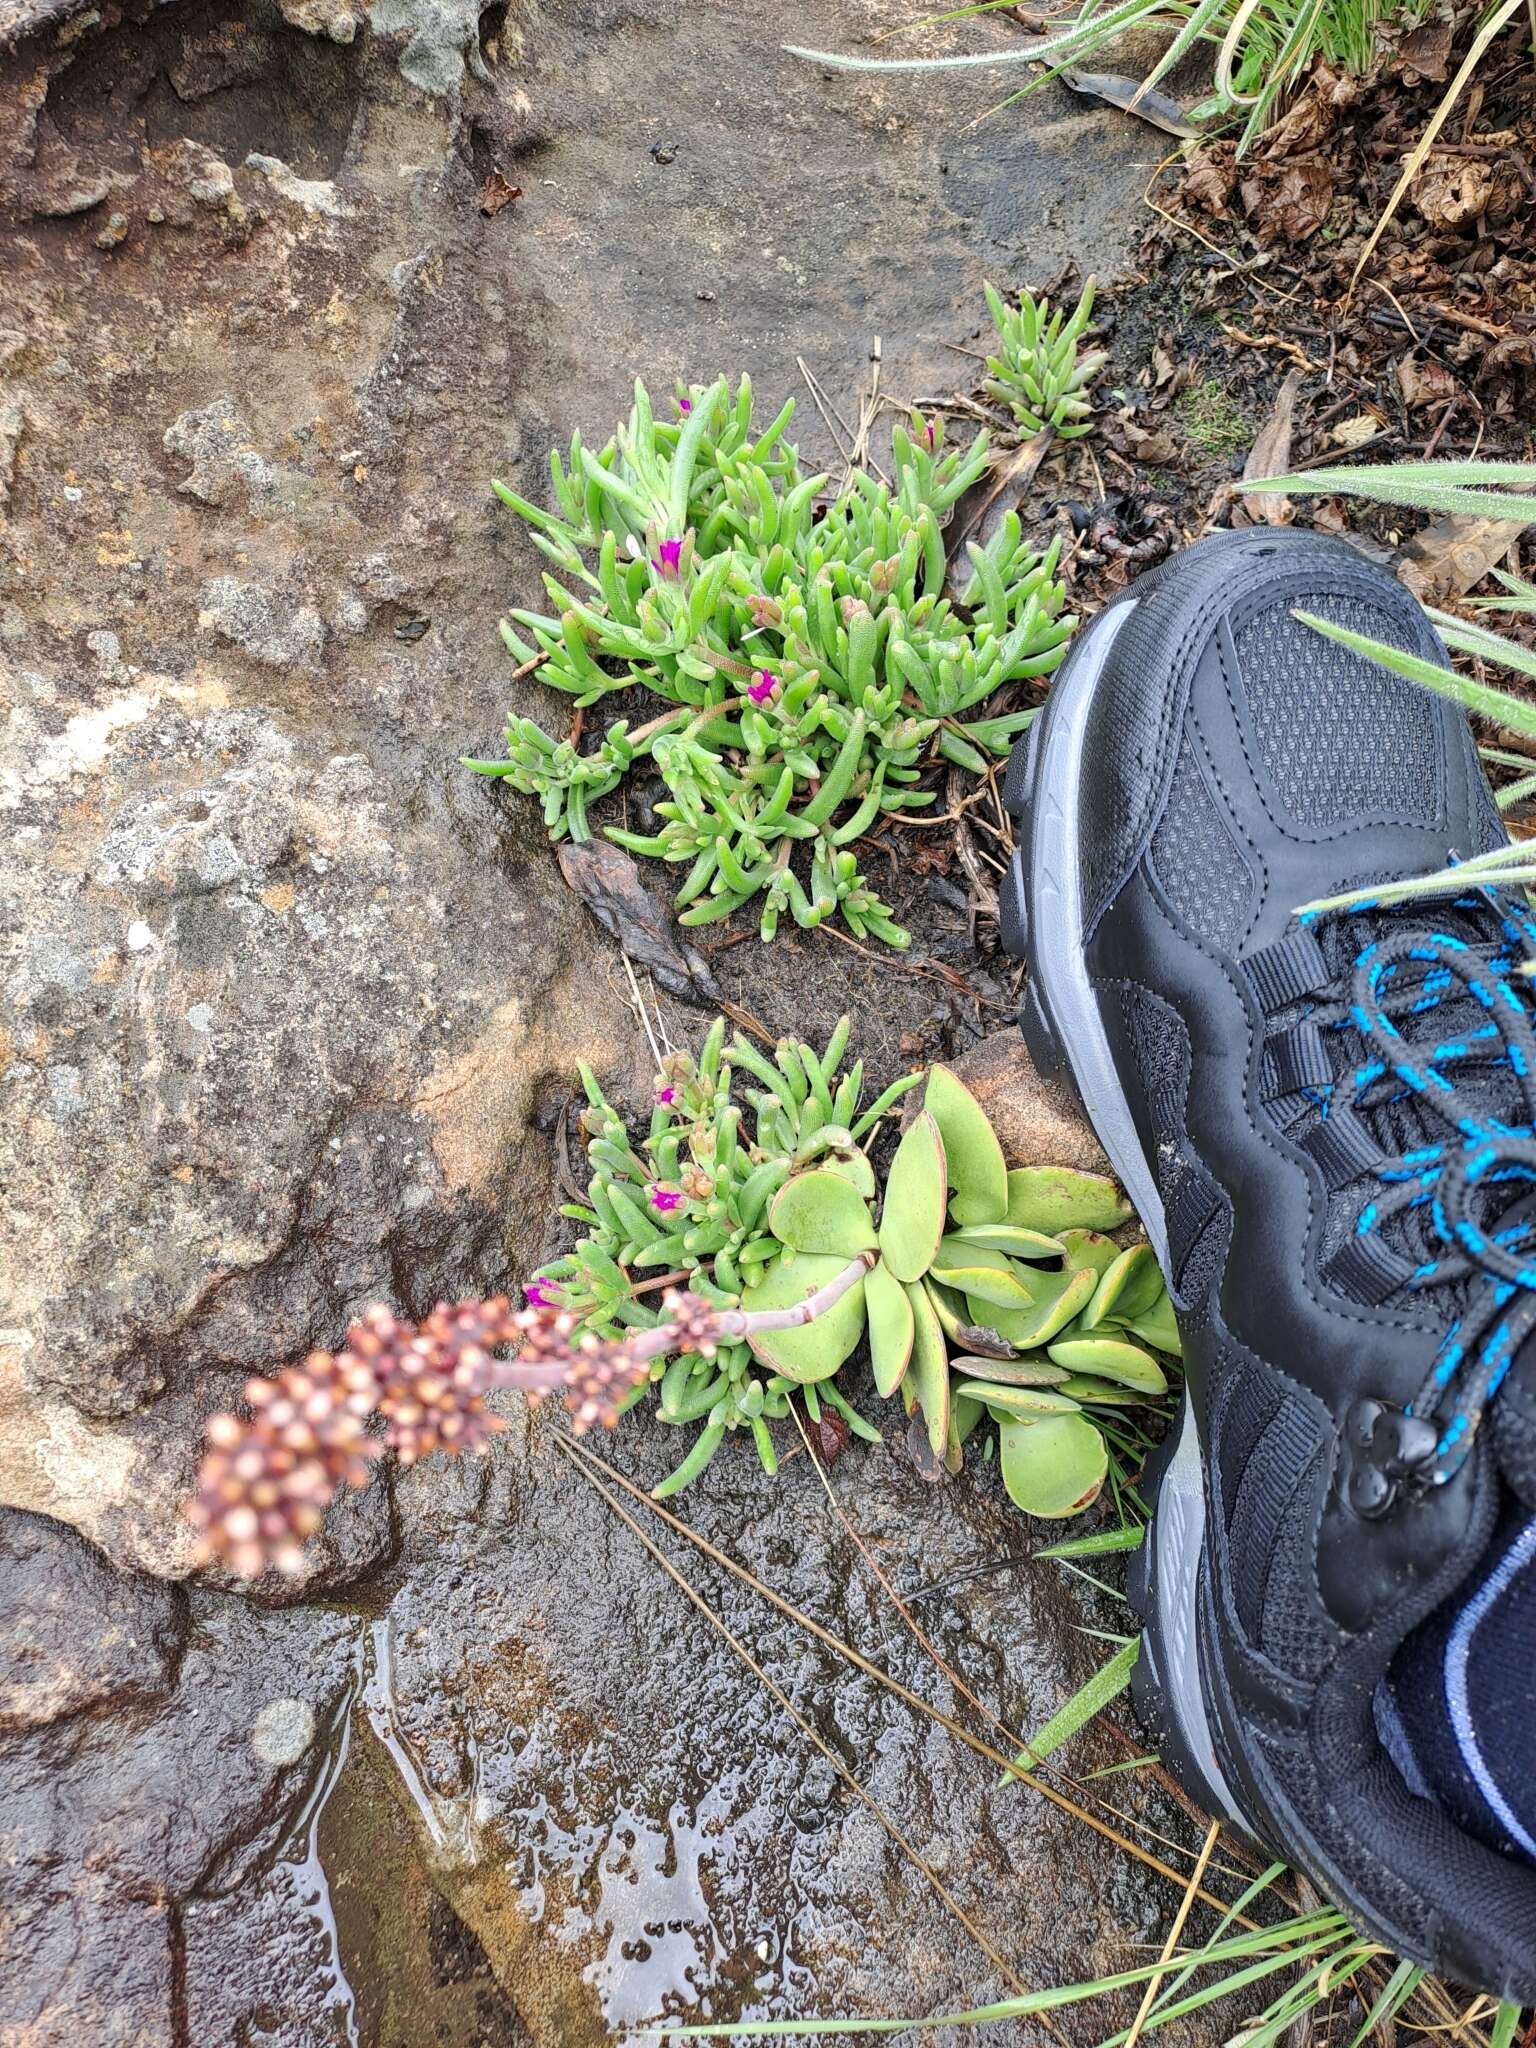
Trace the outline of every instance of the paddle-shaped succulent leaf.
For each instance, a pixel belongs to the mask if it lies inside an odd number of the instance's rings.
[[[797,1252],[838,1255],[846,1259],[874,1246],[877,1237],[867,1204],[851,1181],[835,1171],[818,1168],[794,1176],[779,1189],[769,1208],[769,1228],[779,1241]]]
[[[849,1181],[863,1198],[872,1202],[877,1191],[877,1181],[873,1166],[861,1148],[852,1145],[828,1150],[817,1161],[821,1169],[837,1174]]]
[[[1080,1414],[1063,1414],[1031,1422],[1013,1419],[999,1424],[1000,1462],[1005,1488],[1016,1505],[1025,1512],[1044,1518],[1064,1518],[1090,1506],[1103,1486],[1108,1467],[1107,1445],[1096,1427]]]
[[[1043,1346],[1087,1306],[1095,1291],[1097,1277],[1091,1269],[1041,1273],[1033,1302],[1025,1309],[1011,1309],[992,1306],[975,1297],[968,1297],[968,1306],[977,1322],[984,1318],[1019,1352]]]
[[[829,1378],[856,1348],[865,1330],[865,1281],[859,1281],[828,1311],[809,1324],[788,1330],[756,1333],[750,1339],[752,1352],[775,1372],[803,1385]],[[772,1265],[751,1296],[752,1309],[784,1308],[800,1302],[836,1276],[848,1262],[840,1256],[788,1252]]]
[[[1048,1345],[1048,1354],[1052,1361],[1074,1373],[1088,1374],[1147,1393],[1157,1394],[1166,1391],[1167,1381],[1162,1368],[1152,1356],[1138,1346],[1109,1335],[1093,1334],[1082,1336],[1065,1336]]]
[[[884,1398],[893,1395],[906,1375],[913,1347],[914,1314],[906,1289],[881,1261],[871,1271],[865,1280],[865,1299],[872,1370],[877,1390]]]
[[[919,1280],[932,1264],[943,1233],[946,1196],[946,1154],[938,1126],[930,1112],[921,1111],[902,1137],[888,1172],[879,1233],[881,1255],[895,1278],[906,1284]]]
[[[1096,1327],[1107,1320],[1127,1321],[1151,1308],[1163,1292],[1163,1280],[1156,1256],[1149,1244],[1139,1243],[1122,1252],[1104,1271],[1083,1316],[1084,1327]]]
[[[1006,1221],[1053,1235],[1066,1228],[1114,1230],[1132,1218],[1132,1209],[1116,1182],[1106,1176],[1061,1167],[1040,1166],[1012,1169],[1008,1175]]]
[[[1121,1248],[1112,1237],[1087,1228],[1069,1227],[1061,1232],[1058,1239],[1067,1265],[1074,1268],[1090,1268],[1101,1275],[1119,1255]]]
[[[909,1284],[906,1289],[914,1320],[914,1333],[909,1369],[901,1392],[909,1416],[920,1411],[927,1429],[929,1445],[936,1460],[945,1456],[949,1427],[951,1388],[945,1339],[926,1291],[919,1284]]]
[[[1023,1387],[1043,1387],[1065,1382],[1070,1376],[1065,1368],[1056,1365],[1040,1353],[1006,1359],[1000,1359],[962,1353],[951,1357],[951,1368],[954,1373],[988,1381]]]
[[[1131,1407],[1153,1405],[1158,1395],[1085,1374],[1069,1374],[1061,1381],[1057,1390],[1081,1403],[1100,1406]]]
[[[1155,1349],[1176,1357],[1182,1356],[1182,1343],[1171,1302],[1165,1290],[1151,1307],[1134,1317],[1126,1320],[1124,1326],[1127,1332]]]
[[[967,1378],[955,1383],[952,1389],[953,1396],[981,1402],[997,1414],[1027,1419],[1050,1414],[1078,1412],[1078,1403],[1054,1389],[1003,1384],[999,1382]]]
[[[938,1126],[944,1144],[948,1183],[953,1192],[950,1206],[955,1222],[965,1225],[1003,1222],[1008,1201],[1007,1170],[1000,1143],[983,1108],[955,1074],[942,1064],[931,1067],[923,1104]]]
[[[1033,1280],[1027,1281],[1004,1255],[947,1236],[943,1238],[929,1270],[936,1281],[969,1297],[997,1306],[1021,1308],[1031,1305],[1038,1288]]]
[[[1057,1239],[1044,1233],[1005,1223],[965,1227],[950,1234],[956,1242],[999,1252],[1022,1260],[1041,1263],[1059,1263],[1064,1248]]]

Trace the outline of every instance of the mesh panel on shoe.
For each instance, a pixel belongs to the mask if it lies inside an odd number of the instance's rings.
[[[1124,1009],[1156,1139],[1154,1169],[1165,1212],[1171,1292],[1176,1306],[1185,1310],[1200,1303],[1219,1273],[1231,1242],[1232,1204],[1211,1174],[1192,1154],[1187,1141],[1187,1095],[1190,1071],[1189,1037],[1182,1020],[1170,1006],[1143,989],[1124,990]]]
[[[1310,1681],[1322,1672],[1337,1648],[1338,1636],[1316,1593],[1312,1552],[1317,1530],[1313,1503],[1325,1456],[1322,1426],[1301,1399],[1276,1389],[1272,1377],[1239,1357],[1223,1359],[1213,1437],[1226,1528],[1225,1557],[1232,1602],[1251,1645],[1287,1674]]]
[[[1167,806],[1152,841],[1151,857],[1156,876],[1173,909],[1203,941],[1234,954],[1248,925],[1255,885],[1237,841],[1201,773],[1189,738],[1181,744]]]
[[[1440,755],[1435,702],[1369,660],[1319,635],[1292,616],[1292,600],[1279,601],[1254,613],[1234,635],[1244,692],[1265,767],[1279,797],[1296,820],[1317,828],[1358,821],[1367,815],[1383,822],[1433,825],[1441,813]],[[1317,597],[1306,608],[1334,624],[1417,654],[1425,651],[1399,612],[1353,595]]]

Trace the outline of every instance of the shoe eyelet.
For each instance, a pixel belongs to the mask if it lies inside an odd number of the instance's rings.
[[[1351,1508],[1362,1519],[1377,1520],[1391,1509],[1407,1485],[1418,1477],[1434,1455],[1440,1438],[1433,1424],[1373,1398],[1355,1402],[1345,1419],[1344,1436],[1351,1464],[1344,1492]]]

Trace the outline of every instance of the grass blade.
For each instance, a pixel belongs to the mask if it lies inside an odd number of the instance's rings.
[[[1044,1724],[1014,1760],[1016,1769],[1028,1771],[1074,1736],[1128,1686],[1140,1652],[1140,1638],[1128,1642]],[[999,1785],[1011,1782],[1007,1773],[999,1779]]]

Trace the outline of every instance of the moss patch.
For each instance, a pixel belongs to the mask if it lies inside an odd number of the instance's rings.
[[[1199,449],[1213,456],[1225,458],[1246,450],[1253,439],[1253,429],[1246,413],[1218,379],[1209,378],[1185,388],[1174,400],[1173,410],[1188,440]]]

